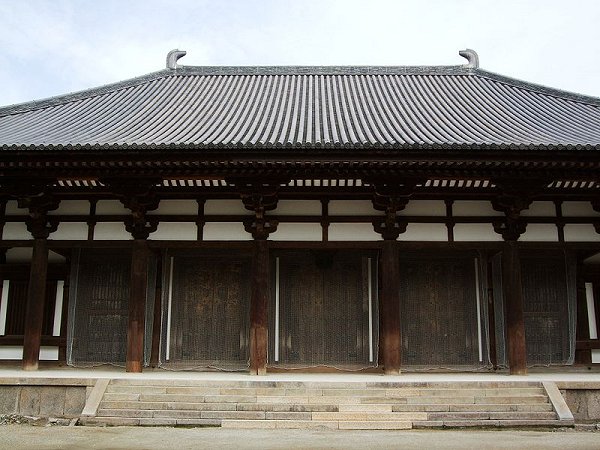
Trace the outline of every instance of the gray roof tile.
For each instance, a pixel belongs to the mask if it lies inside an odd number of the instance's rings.
[[[0,109],[0,146],[5,149],[30,148],[75,148],[94,146],[247,148],[292,147],[379,147],[422,148],[427,146],[456,147],[600,147],[600,100],[530,84],[477,69],[463,66],[433,67],[184,67],[173,70],[165,70],[134,79],[82,92]]]

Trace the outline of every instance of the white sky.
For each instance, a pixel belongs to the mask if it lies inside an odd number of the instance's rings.
[[[178,62],[184,65],[455,65],[467,63],[457,51],[469,47],[478,51],[482,69],[553,87],[600,97],[600,0],[294,0],[143,0],[0,0],[0,106],[67,93],[130,78],[163,69],[167,52],[174,48],[186,50],[189,54]]]

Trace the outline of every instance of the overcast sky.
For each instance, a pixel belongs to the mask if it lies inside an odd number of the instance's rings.
[[[0,0],[0,106],[81,90],[126,79],[163,69],[167,52],[174,48],[186,50],[189,54],[178,62],[184,65],[456,65],[466,63],[457,50],[469,47],[478,51],[482,69],[553,87],[600,97],[600,0],[294,0],[143,0]]]

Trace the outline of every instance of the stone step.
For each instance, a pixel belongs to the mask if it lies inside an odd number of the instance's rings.
[[[510,404],[425,404],[398,404],[392,405],[392,412],[414,411],[435,412],[458,412],[465,411],[482,412],[489,411],[504,412],[517,411],[521,412],[538,411],[542,412],[547,411],[553,411],[553,406],[549,403],[519,404]]]
[[[404,429],[434,427],[445,428],[476,427],[563,426],[565,421],[559,422],[544,387],[538,382],[468,382],[464,383],[376,382],[300,382],[188,380],[131,380],[121,379],[112,381],[108,386],[95,417],[84,419],[87,425],[125,425],[220,426],[232,428],[295,428],[318,429]]]
[[[230,388],[283,388],[287,389],[294,388],[323,389],[363,389],[368,388],[380,389],[413,388],[423,389],[432,388],[440,388],[445,389],[450,386],[464,388],[523,388],[540,387],[540,383],[533,381],[433,381],[424,382],[386,381],[363,382],[357,381],[279,381],[257,380],[225,380],[163,379],[140,379],[116,378],[111,380],[110,386],[126,385],[131,386],[207,387]]]
[[[502,427],[510,428],[511,427],[545,427],[549,428],[554,427],[563,427],[567,425],[572,425],[556,419],[552,420],[528,420],[524,419],[508,420],[481,420],[471,419],[463,420],[425,421],[413,421],[413,428],[455,428],[478,427],[486,428],[491,427],[495,428]]]
[[[342,405],[328,404],[294,404],[262,403],[247,403],[245,404],[241,403],[236,405],[237,410],[255,411],[278,412],[339,412]]]
[[[392,412],[388,413],[380,412],[314,412],[311,419],[321,421],[321,420],[346,421],[404,421],[427,420],[429,418],[427,413],[412,412]]]
[[[412,422],[408,421],[330,421],[308,420],[267,420],[263,421],[257,420],[223,420],[221,424],[222,428],[236,428],[251,429],[255,428],[272,429],[340,429],[369,430],[412,429]]]
[[[210,427],[221,427],[221,419],[176,418],[137,418],[115,417],[94,417],[80,419],[80,423],[87,426],[137,426],[141,425],[146,426],[187,426]]]
[[[539,387],[517,388],[492,388],[488,389],[482,388],[426,388],[422,389],[410,388],[378,389],[356,389],[336,388],[320,389],[298,388],[253,388],[247,387],[225,388],[202,386],[187,386],[133,385],[120,384],[108,386],[106,394],[141,394],[175,394],[201,396],[206,395],[253,396],[330,396],[335,397],[339,396],[370,397],[403,397],[424,396],[428,397],[439,396],[443,397],[462,396],[499,396],[544,395],[544,389]]]
[[[97,417],[116,417],[139,418],[173,418],[222,419],[226,418],[231,419],[245,419],[264,420],[266,417],[266,413],[262,411],[205,411],[183,410],[144,410],[122,409],[99,409],[97,413]],[[299,414],[312,414],[310,413],[296,413]]]
[[[132,401],[101,401],[99,408],[102,409],[126,409],[149,410],[171,410],[175,409],[184,410],[217,410],[221,411],[232,410],[236,410],[236,403],[216,403],[194,402],[154,402]]]
[[[521,420],[554,420],[558,418],[554,412],[432,412],[428,414],[428,420],[438,421],[471,419],[478,420],[506,420],[510,419]]]

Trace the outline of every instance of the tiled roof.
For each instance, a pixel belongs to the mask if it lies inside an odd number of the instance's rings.
[[[422,67],[195,67],[183,66],[91,90],[0,109],[0,146],[4,149],[42,149],[115,147],[170,148],[333,148],[337,147],[444,148],[566,148],[600,148],[600,100],[534,85],[466,66]]]

